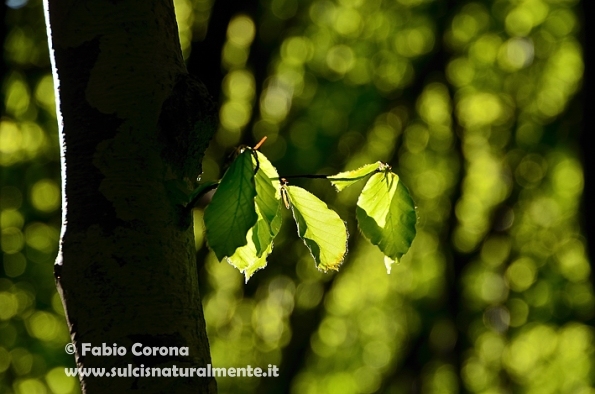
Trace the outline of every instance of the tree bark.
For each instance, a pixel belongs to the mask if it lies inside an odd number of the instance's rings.
[[[172,0],[44,0],[55,83],[62,150],[63,202],[63,221],[60,248],[55,267],[57,285],[63,301],[79,368],[105,368],[106,376],[80,378],[84,393],[215,393],[215,379],[194,377],[118,377],[135,369],[138,375],[149,372],[146,368],[168,368],[173,376],[175,368],[199,368],[211,363],[198,285],[193,231],[190,212],[168,193],[170,183],[184,184],[190,190],[201,171],[201,159],[215,128],[214,106],[202,84],[187,74],[181,53]],[[153,348],[188,347],[188,355],[166,355],[138,356],[132,353],[136,343]],[[126,355],[99,356],[83,352],[83,344],[104,349],[124,348]]]

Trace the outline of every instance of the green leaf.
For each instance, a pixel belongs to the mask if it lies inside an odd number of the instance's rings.
[[[386,165],[380,162],[365,165],[355,170],[343,172],[328,177],[332,184],[337,189],[338,193],[347,187],[352,185],[358,181],[384,168]]]
[[[247,283],[251,276],[258,270],[265,267],[267,263],[266,259],[272,251],[273,247],[272,239],[269,232],[270,227],[263,218],[259,210],[258,213],[258,219],[254,227],[249,230],[246,236],[246,245],[239,247],[232,256],[227,257],[227,261],[245,275],[245,282]],[[259,248],[264,248],[261,252],[259,257]]]
[[[415,227],[417,219],[414,204],[406,187],[399,180],[399,176],[387,170],[383,172],[375,174],[370,177],[357,201],[356,214],[360,229],[365,236],[385,254],[385,263],[390,274],[391,263],[397,262],[408,251],[416,233]]]
[[[278,180],[279,176],[276,169],[264,155],[257,151],[254,151],[258,160],[258,170],[255,176],[256,191],[257,195],[255,201],[262,215],[268,226],[272,240],[277,234],[281,228],[282,220],[280,197],[280,184]],[[256,159],[252,159],[255,166],[256,164]]]
[[[206,238],[209,245],[219,260],[234,254],[237,248],[247,244],[246,235],[255,224],[258,218],[255,208],[254,199],[256,195],[254,176],[254,166],[252,160],[252,153],[251,149],[245,149],[232,163],[222,179],[211,201],[205,210],[204,219],[206,230]]]
[[[234,254],[227,258],[228,262],[239,270],[244,273],[247,282],[256,271],[267,266],[266,258],[273,250],[273,240],[279,231],[282,219],[278,175],[276,170],[264,155],[255,151],[258,162],[258,170],[255,176],[256,194],[255,202],[258,219],[254,226],[249,230],[246,236],[246,245],[238,248]],[[256,159],[253,157],[253,164],[256,165]]]
[[[298,234],[309,249],[318,269],[323,271],[332,270],[337,270],[343,261],[347,250],[347,229],[341,218],[322,201],[312,194],[301,188],[294,186],[284,186],[289,198],[294,219],[297,225]]]

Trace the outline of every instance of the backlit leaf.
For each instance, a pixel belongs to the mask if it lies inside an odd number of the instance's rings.
[[[223,177],[211,201],[205,210],[204,219],[207,242],[219,260],[234,254],[237,248],[247,244],[246,235],[250,229],[257,222],[257,214],[255,208],[254,199],[256,195],[254,176],[254,167],[251,150],[246,149],[235,159]]]
[[[275,237],[281,228],[282,220],[280,197],[280,184],[278,180],[278,174],[276,169],[264,155],[257,151],[255,151],[258,161],[258,170],[255,175],[256,197],[255,201],[263,217],[269,228],[271,239]],[[255,166],[257,160],[252,159]]]
[[[282,219],[278,175],[276,170],[264,155],[255,151],[258,158],[258,171],[255,176],[256,197],[254,201],[258,219],[255,224],[246,235],[246,245],[237,249],[233,255],[227,258],[228,262],[245,274],[246,283],[256,271],[267,266],[266,258],[273,250],[273,240],[279,231]],[[253,156],[253,165],[257,164],[256,160]]]
[[[417,218],[414,205],[407,189],[399,180],[397,175],[389,171],[385,171],[371,176],[358,199],[356,210],[356,214],[360,229],[365,236],[385,254],[385,263],[389,273],[392,262],[397,262],[409,249],[416,233],[415,227]]]
[[[258,219],[254,227],[249,230],[246,236],[246,245],[239,247],[232,256],[227,257],[227,261],[245,275],[246,284],[255,271],[260,269],[266,267],[266,259],[272,251],[273,247],[272,238],[269,232],[270,227],[263,218],[257,207]],[[259,249],[264,248],[263,251]]]
[[[384,164],[380,162],[365,165],[355,170],[343,172],[328,177],[328,178],[338,191],[341,191],[347,187],[352,185],[357,182],[376,172],[380,169],[383,168]]]
[[[317,268],[323,271],[332,270],[337,270],[343,261],[347,250],[347,230],[345,224],[336,212],[328,208],[326,204],[308,191],[296,186],[284,186],[288,195],[294,219],[297,225],[298,234],[309,249],[315,261]]]

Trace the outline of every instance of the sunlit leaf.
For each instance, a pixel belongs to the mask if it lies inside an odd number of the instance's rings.
[[[341,191],[347,187],[352,185],[357,182],[376,172],[380,169],[384,168],[385,164],[378,162],[374,163],[365,165],[355,170],[343,172],[328,177],[332,184],[338,190],[336,191]]]
[[[347,230],[345,224],[336,212],[328,208],[326,204],[308,191],[296,186],[284,186],[289,197],[291,208],[298,230],[298,234],[309,249],[316,263],[317,268],[323,271],[332,270],[337,270],[343,261],[347,250]]]
[[[223,177],[211,201],[205,210],[204,219],[207,242],[219,260],[234,254],[237,248],[247,244],[246,235],[251,227],[257,222],[257,215],[254,202],[256,194],[254,175],[254,166],[252,160],[252,151],[246,148],[233,162]]]
[[[233,255],[227,258],[228,262],[239,270],[244,273],[247,282],[256,271],[266,266],[266,258],[273,250],[273,240],[279,231],[282,219],[278,175],[276,170],[264,155],[254,150],[258,161],[258,170],[255,176],[256,197],[254,201],[258,219],[255,224],[246,235],[246,245],[237,249]],[[257,165],[257,159],[253,157],[253,165]]]
[[[360,229],[365,236],[386,255],[385,263],[390,274],[391,259],[395,263],[408,251],[416,233],[416,214],[414,205],[407,189],[399,180],[397,175],[388,171],[372,175],[366,184],[357,202],[356,214]]]
[[[278,179],[279,176],[276,169],[264,155],[257,151],[254,151],[258,160],[258,170],[255,175],[256,197],[255,201],[270,231],[271,239],[275,237],[281,228],[282,220],[280,198],[280,185]],[[256,165],[256,159],[253,159],[253,163]]]
[[[258,219],[254,227],[249,230],[246,236],[246,245],[239,247],[232,256],[227,257],[227,261],[245,275],[246,283],[256,271],[267,266],[266,258],[272,251],[273,247],[272,238],[269,231],[270,227],[268,223],[263,218],[260,211],[257,206]]]

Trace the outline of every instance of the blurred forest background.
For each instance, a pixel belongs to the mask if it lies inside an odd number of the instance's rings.
[[[194,211],[196,242],[199,256],[201,288],[214,364],[219,367],[278,364],[281,378],[219,379],[220,393],[561,393],[595,393],[594,296],[586,239],[586,206],[583,202],[586,142],[581,136],[583,110],[579,94],[583,80],[582,15],[578,0],[271,0],[249,1],[175,0],[181,43],[190,72],[200,77],[220,103],[220,126],[205,158],[203,180],[219,179],[232,147],[269,137],[262,149],[283,175],[310,173],[330,174],[379,160],[390,163],[411,191],[418,208],[418,235],[410,251],[388,276],[380,252],[360,237],[353,214],[358,185],[338,195],[324,180],[297,181],[333,206],[350,227],[350,252],[339,273],[319,273],[290,220],[286,220],[266,270],[258,271],[246,286],[242,275],[227,263],[218,263],[205,244],[201,208]],[[77,381],[64,375],[63,367],[75,364],[62,348],[70,340],[52,274],[60,230],[60,183],[59,150],[53,87],[41,0],[8,0],[2,7],[1,118],[0,123],[1,220],[0,309],[0,393],[63,394],[79,392]]]

